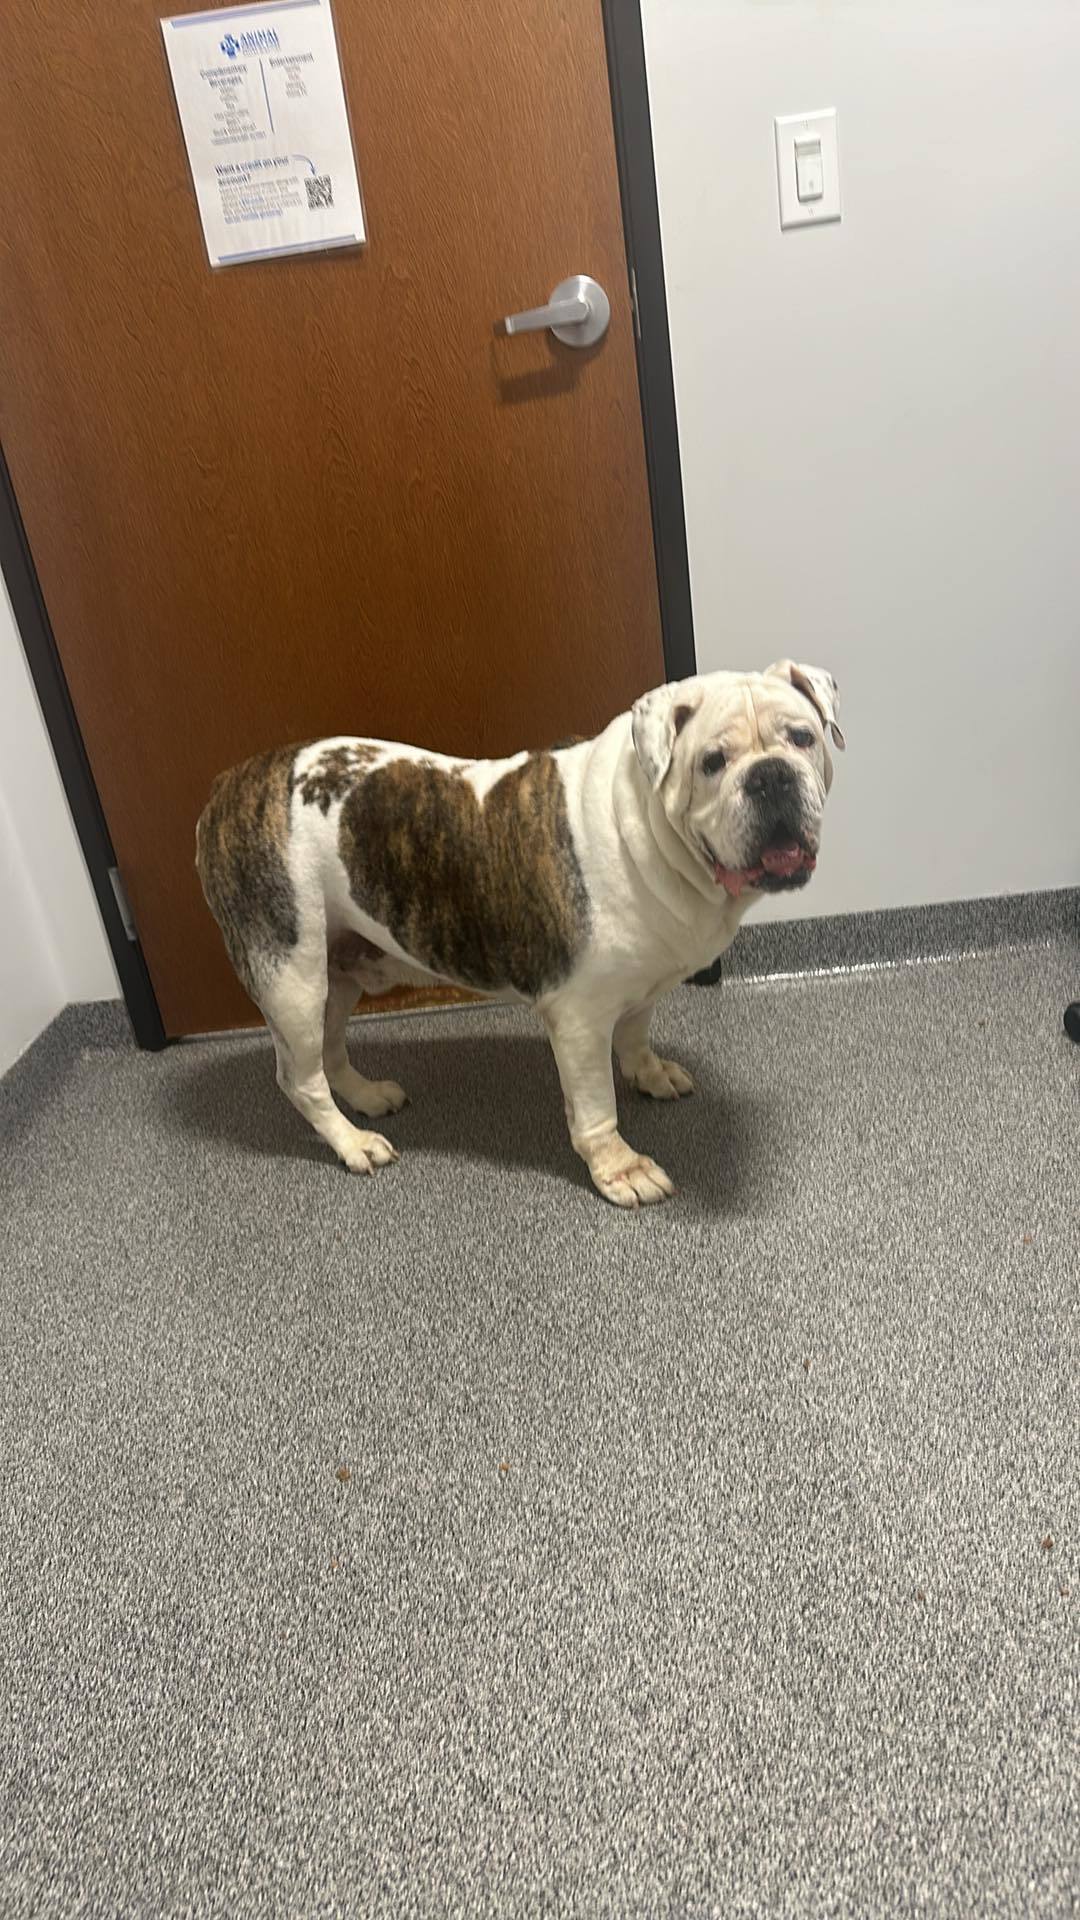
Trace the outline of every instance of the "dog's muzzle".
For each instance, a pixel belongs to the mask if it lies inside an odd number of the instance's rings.
[[[785,757],[773,755],[760,758],[749,768],[742,781],[742,793],[750,811],[752,824],[746,837],[752,852],[744,868],[728,868],[709,850],[715,881],[736,898],[747,887],[773,892],[805,885],[816,866],[817,848],[816,834],[806,816],[802,783],[796,767]]]

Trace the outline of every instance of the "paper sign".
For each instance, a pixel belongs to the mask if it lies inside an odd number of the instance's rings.
[[[210,262],[214,267],[293,253],[361,244],[365,239],[364,218],[329,0],[267,0],[266,4],[168,17],[161,25]]]

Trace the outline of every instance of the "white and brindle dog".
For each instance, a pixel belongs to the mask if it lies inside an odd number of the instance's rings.
[[[668,1175],[618,1133],[612,1051],[628,1081],[653,1098],[672,1100],[694,1090],[687,1071],[653,1052],[648,1033],[656,999],[727,949],[746,910],[764,894],[805,885],[816,863],[824,804],[833,776],[826,736],[842,747],[835,681],[822,671],[783,660],[760,674],[720,672],[671,683],[645,695],[594,739],[496,761],[457,761],[405,746],[346,736],[267,753],[219,777],[197,827],[197,869],[234,966],[271,1027],[281,1089],[352,1171],[368,1173],[398,1157],[385,1137],[346,1120],[333,1095],[371,1121],[402,1108],[406,1094],[392,1081],[370,1082],[351,1066],[346,1049],[347,1020],[361,994],[376,996],[398,985],[446,982],[537,1007],[555,1053],[572,1143],[604,1197],[623,1207],[660,1202],[674,1191]]]

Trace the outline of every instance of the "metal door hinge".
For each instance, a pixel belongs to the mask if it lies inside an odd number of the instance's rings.
[[[131,943],[137,943],[138,937],[135,923],[129,900],[118,867],[112,866],[107,871],[126,937]]]
[[[630,265],[630,288],[635,334],[639,342],[642,337],[642,332],[635,267]]]

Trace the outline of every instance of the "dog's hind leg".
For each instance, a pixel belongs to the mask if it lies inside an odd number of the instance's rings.
[[[347,1052],[347,1022],[356,1004],[362,983],[361,978],[352,973],[335,969],[331,961],[329,972],[324,1024],[323,1059],[326,1078],[331,1089],[356,1111],[369,1118],[376,1118],[401,1109],[406,1103],[406,1093],[395,1081],[369,1081],[352,1066]]]
[[[278,1084],[301,1114],[353,1172],[367,1174],[399,1157],[389,1142],[378,1133],[359,1129],[349,1122],[335,1104],[324,1066],[324,1040],[329,996],[324,943],[316,949],[301,943],[259,991],[258,1000],[275,1042]],[[343,989],[336,1004],[343,1037],[347,1008],[342,1011]]]

